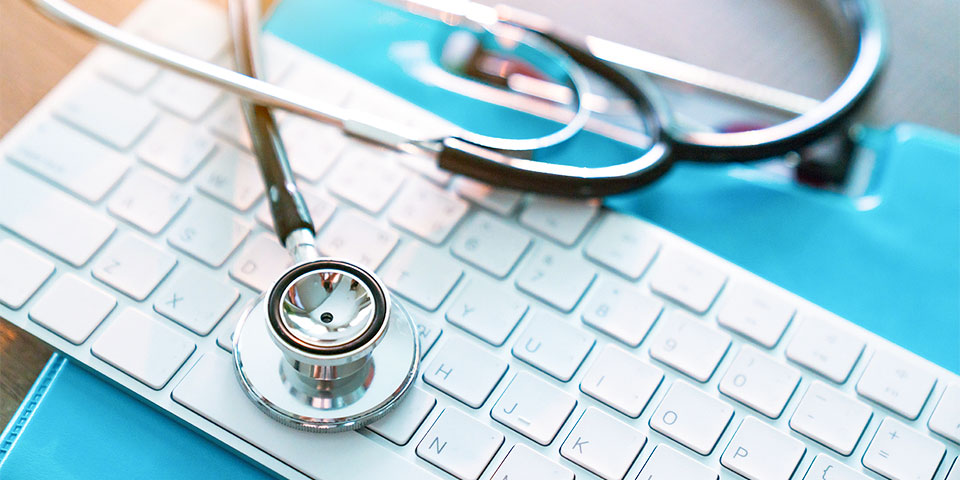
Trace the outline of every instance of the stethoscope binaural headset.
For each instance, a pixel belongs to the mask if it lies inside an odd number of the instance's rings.
[[[533,49],[563,75],[573,112],[557,131],[534,138],[499,138],[457,128],[448,136],[419,136],[392,122],[335,106],[258,79],[259,0],[230,0],[229,7],[237,71],[181,54],[104,23],[63,0],[26,0],[48,16],[122,50],[200,80],[215,84],[243,98],[243,110],[263,177],[277,235],[294,260],[294,266],[281,275],[272,288],[245,309],[234,335],[234,356],[237,376],[245,392],[261,410],[284,424],[306,430],[328,432],[356,429],[378,419],[399,403],[412,384],[419,368],[420,350],[415,322],[375,275],[359,265],[319,256],[314,243],[314,225],[289,167],[271,108],[277,108],[335,126],[352,136],[394,150],[432,158],[440,168],[499,186],[547,194],[581,197],[605,196],[643,187],[664,175],[676,159],[701,162],[727,162],[762,159],[795,151],[844,126],[872,90],[884,63],[886,42],[881,12],[875,0],[837,0],[833,3],[858,40],[855,61],[843,82],[828,98],[788,121],[767,128],[729,133],[691,131],[675,121],[657,90],[643,79],[630,78],[586,40],[571,40],[555,33],[543,20],[506,7],[487,7],[471,2],[396,1],[409,11]],[[633,160],[611,166],[585,167],[555,164],[534,160],[538,151],[567,141],[586,126],[591,113],[586,101],[588,74],[603,80],[631,105],[649,140],[646,150]]]

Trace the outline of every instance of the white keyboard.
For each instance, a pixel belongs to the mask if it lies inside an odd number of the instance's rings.
[[[362,146],[331,129],[284,114],[281,129],[316,223],[320,253],[355,260],[377,271],[417,318],[424,355],[422,376],[399,410],[365,430],[338,434],[310,434],[289,429],[261,414],[240,390],[230,366],[230,338],[238,312],[290,263],[271,231],[260,181],[234,97],[100,46],[0,143],[0,315],[144,400],[283,476],[331,479],[691,479],[744,478],[765,480],[960,479],[960,378],[645,221],[607,211],[597,203],[555,199],[496,189],[438,171],[419,160]],[[266,36],[269,78],[280,84],[309,90],[345,105],[375,109],[397,118],[440,124],[440,120],[281,40]],[[183,0],[149,0],[127,22],[126,27],[202,57],[226,62],[225,13],[208,4]]]

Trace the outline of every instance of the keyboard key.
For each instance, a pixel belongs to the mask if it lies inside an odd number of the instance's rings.
[[[325,183],[331,192],[370,213],[376,213],[382,210],[400,187],[404,179],[404,173],[390,157],[389,152],[358,147],[347,149],[342,155],[342,159],[329,175]]]
[[[519,217],[519,221],[524,225],[564,245],[569,246],[573,245],[586,228],[599,209],[599,203],[593,200],[586,201],[582,200],[535,195],[531,197]]]
[[[215,104],[222,94],[222,90],[216,86],[199,81],[171,71],[162,72],[160,77],[153,85],[150,90],[150,96],[154,102],[171,112],[191,121],[197,121]]]
[[[581,391],[632,418],[637,418],[645,407],[661,383],[664,376],[662,371],[614,345],[608,344],[601,350],[579,384]]]
[[[203,198],[196,198],[190,203],[171,228],[168,237],[168,242],[174,247],[213,267],[219,267],[229,257],[250,231],[250,225],[228,209]]]
[[[0,240],[0,287],[0,302],[10,308],[19,309],[33,295],[55,270],[54,264],[45,258],[29,250],[10,239]]]
[[[639,431],[593,407],[588,407],[582,415],[560,448],[560,454],[568,460],[607,480],[618,480],[623,478],[645,444],[647,438]]]
[[[651,417],[649,423],[653,429],[702,455],[710,454],[732,418],[734,411],[731,406],[705,393],[682,380],[675,380],[656,410]]]
[[[55,111],[56,115],[80,129],[94,136],[119,150],[126,150],[136,141],[157,117],[157,110],[145,99],[97,77],[90,77],[81,81],[81,83]]]
[[[456,409],[448,408],[443,411],[416,448],[416,454],[421,458],[462,480],[477,480],[504,442],[504,436],[495,430],[477,421]]]
[[[818,442],[842,455],[851,455],[872,416],[872,410],[866,405],[849,397],[819,381],[813,381],[788,423],[792,429]]]
[[[284,247],[280,245],[275,235],[267,233],[260,233],[248,241],[234,263],[230,271],[231,277],[259,293],[269,290],[274,283],[286,270],[293,262],[289,254]]]
[[[318,250],[324,255],[339,258],[358,263],[371,270],[376,270],[398,242],[399,238],[398,234],[392,230],[375,223],[368,218],[352,211],[340,211],[330,222],[317,238]]]
[[[936,376],[929,367],[887,350],[880,349],[874,354],[857,384],[856,389],[859,394],[888,408],[911,420],[918,417],[936,383]]]
[[[800,382],[801,377],[799,372],[770,358],[755,348],[744,344],[718,385],[719,390],[726,395],[771,418],[778,418]]]
[[[141,92],[159,73],[161,67],[151,62],[120,51],[112,48],[103,48],[95,52],[98,73],[133,92]]]
[[[407,169],[417,174],[424,179],[440,187],[447,187],[450,183],[453,177],[452,173],[439,167],[434,161],[422,155],[417,155],[401,153],[397,155],[397,163]]]
[[[138,301],[144,300],[170,272],[178,262],[175,257],[140,238],[127,233],[111,243],[93,266],[91,272],[94,277],[112,287]]]
[[[543,380],[527,372],[521,371],[514,377],[491,410],[492,418],[534,441],[545,446],[551,443],[577,404],[574,398]]]
[[[635,347],[639,345],[663,310],[663,301],[644,294],[631,286],[605,279],[593,289],[592,296],[583,310],[582,317],[583,322],[617,339],[630,346]]]
[[[230,98],[218,106],[211,116],[211,130],[221,138],[229,142],[234,146],[238,147],[248,152],[252,151],[252,143],[249,132],[241,107],[239,100],[235,98]],[[286,141],[283,146],[286,147]]]
[[[68,273],[60,276],[31,309],[29,316],[35,322],[43,326],[65,339],[77,345],[82,344],[115,307],[117,303],[114,297],[82,280],[73,274]]]
[[[421,425],[436,403],[436,399],[419,388],[414,386],[405,396],[402,402],[383,418],[371,424],[367,428],[399,446],[406,445]]]
[[[423,377],[425,382],[473,408],[479,408],[485,401],[507,371],[507,363],[480,347],[467,340],[457,337],[451,337],[443,344],[428,367],[424,370]]]
[[[960,444],[960,384],[956,383],[947,386],[928,422],[928,427],[933,431],[951,440],[956,443]]]
[[[415,317],[417,325],[417,333],[421,349],[421,359],[425,357],[442,333],[442,329],[438,325],[434,325],[432,321],[422,316]]]
[[[401,246],[382,270],[382,279],[391,290],[410,300],[428,311],[435,311],[448,295],[463,274],[459,264],[446,255],[418,242],[409,242]]]
[[[291,115],[284,119],[280,126],[280,131],[288,157],[290,165],[294,173],[312,182],[316,182],[335,162],[349,142],[346,136],[336,128],[316,122],[306,118]]]
[[[806,450],[803,443],[767,425],[751,416],[747,416],[743,421],[721,456],[721,464],[729,469],[750,480],[790,480]]]
[[[61,122],[51,119],[40,123],[9,151],[9,157],[18,164],[65,188],[74,194],[90,202],[98,202],[112,188],[128,169],[130,161],[127,157]]]
[[[221,144],[199,175],[198,189],[205,193],[240,211],[247,211],[263,194],[263,182],[258,166],[251,155],[231,146]]]
[[[463,290],[446,312],[446,320],[462,328],[494,346],[499,346],[503,344],[529,307],[520,297],[511,290],[504,288],[500,285],[480,278],[474,278]]]
[[[646,269],[660,248],[660,242],[654,235],[651,228],[641,221],[632,217],[608,211],[601,219],[591,239],[586,245],[584,252],[586,256],[602,265],[615,271],[635,281]]]
[[[574,308],[592,282],[596,274],[589,264],[573,254],[542,243],[539,249],[532,255],[518,273],[516,284],[522,290],[564,312],[569,312]]]
[[[126,177],[112,197],[108,205],[109,212],[129,222],[149,234],[156,234],[163,230],[166,226],[187,202],[188,198],[178,191],[178,185],[171,181],[147,170],[137,170]]]
[[[509,452],[491,478],[498,480],[505,479],[570,480],[574,480],[574,473],[550,460],[523,444],[516,444]]]
[[[775,294],[745,285],[739,285],[726,294],[726,301],[718,313],[717,320],[719,324],[736,332],[752,340],[765,347],[770,348],[777,344],[787,326],[795,314],[795,308]]]
[[[731,342],[727,334],[709,327],[699,320],[679,310],[673,310],[666,313],[660,321],[658,328],[651,339],[649,352],[650,356],[670,366],[700,382],[708,381],[727,351]]]
[[[523,193],[518,191],[494,187],[474,180],[466,177],[457,177],[453,183],[453,188],[459,195],[474,202],[478,205],[502,216],[507,216],[512,213],[523,198]]]
[[[786,351],[787,357],[795,362],[819,373],[837,383],[845,382],[861,354],[865,345],[863,340],[837,326],[820,319],[806,318],[803,323],[799,325]]]
[[[66,194],[5,162],[0,162],[0,192],[4,192],[4,201],[0,202],[0,224],[43,249],[76,267],[82,266],[103,244],[115,230],[115,222],[95,211]]]
[[[819,454],[815,458],[802,480],[822,480],[826,478],[828,480],[869,480],[868,477],[856,471],[825,454]]]
[[[335,203],[330,199],[322,197],[310,189],[299,186],[302,195],[312,219],[315,227],[318,230],[328,221],[333,214],[336,208]],[[269,202],[263,202],[256,210],[256,219],[264,226],[272,231],[274,228],[273,219],[270,210]]]
[[[717,480],[719,475],[704,465],[677,451],[664,444],[660,444],[655,449],[642,468],[638,477],[639,480],[668,480],[672,479],[693,480]]]
[[[863,466],[887,478],[896,480],[932,479],[944,458],[946,450],[944,445],[916,431],[891,417],[887,417],[882,422],[862,459]]]
[[[570,325],[564,320],[552,314],[537,312],[530,320],[526,328],[512,349],[513,355],[563,382],[569,381],[594,345],[595,341],[592,337]]]
[[[211,60],[218,54],[225,50],[229,37],[229,26],[222,7],[215,4],[188,4],[182,2],[145,7],[146,12],[138,13],[138,17],[151,19],[147,22],[141,21],[135,23],[135,27],[132,32],[176,51],[204,60]]]
[[[403,187],[392,203],[388,215],[392,223],[428,242],[435,244],[441,244],[468,210],[467,202],[444,190],[424,180],[418,179],[411,179]]]
[[[499,278],[505,277],[528,248],[531,242],[530,236],[519,229],[505,223],[489,213],[479,211],[461,226],[452,244],[452,250],[455,255],[475,266]]]
[[[185,335],[132,308],[127,308],[119,313],[108,325],[92,346],[91,351],[95,356],[133,377],[154,390],[160,390],[179,369],[196,348],[196,344]]]
[[[203,160],[211,155],[216,145],[214,139],[204,131],[185,121],[169,115],[162,115],[153,125],[145,137],[140,143],[137,153],[140,159],[170,176],[180,180],[185,179],[193,173]]]
[[[200,268],[184,266],[180,268],[174,276],[156,296],[153,307],[156,312],[178,323],[201,336],[207,335],[222,318],[238,298],[239,294],[235,288]]]
[[[726,281],[726,274],[720,270],[709,265],[684,253],[669,250],[661,253],[650,274],[650,288],[655,292],[672,300],[696,313],[704,313],[710,308]]]

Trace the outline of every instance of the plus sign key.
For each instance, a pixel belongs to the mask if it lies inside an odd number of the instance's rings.
[[[560,452],[563,457],[607,480],[622,479],[647,441],[645,435],[635,429],[591,406],[583,414],[560,448]]]
[[[932,479],[944,457],[946,452],[944,445],[908,427],[895,419],[889,417],[884,419],[862,459],[863,466],[887,478],[894,479]]]

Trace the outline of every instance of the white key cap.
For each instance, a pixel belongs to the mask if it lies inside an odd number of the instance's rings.
[[[704,313],[710,308],[726,281],[726,273],[684,253],[668,250],[661,253],[650,274],[650,287],[653,291],[674,301],[697,313]]]
[[[718,385],[719,390],[726,395],[771,418],[778,418],[800,382],[801,376],[797,370],[777,362],[750,345],[743,345]]]
[[[727,468],[750,480],[790,480],[806,450],[802,442],[776,430],[751,416],[746,416],[721,456],[721,463]]]
[[[188,3],[180,1],[147,6],[136,16],[151,20],[137,22],[132,33],[140,35],[176,51],[205,60],[211,60],[226,47],[229,37],[229,28],[224,10],[216,4]]]
[[[302,117],[290,116],[283,121],[280,126],[280,131],[292,170],[298,175],[312,182],[316,182],[333,164],[343,150],[349,144],[348,140],[338,129],[327,126]]]
[[[239,147],[246,151],[252,151],[252,144],[248,129],[242,112],[239,100],[233,98],[229,98],[217,107],[211,115],[211,130],[221,138],[229,142],[234,146]]]
[[[587,257],[629,278],[636,280],[646,269],[660,248],[660,242],[653,234],[652,229],[640,220],[626,215],[610,212],[603,216],[592,237],[586,246],[584,252]]]
[[[367,428],[399,446],[406,445],[421,425],[436,403],[436,399],[431,395],[425,392],[415,385],[405,396],[402,402],[386,416],[367,426]]]
[[[133,92],[141,92],[159,73],[161,69],[158,65],[112,48],[103,48],[96,52],[96,62],[100,74]]]
[[[674,382],[656,410],[651,417],[649,423],[653,429],[702,455],[710,454],[732,418],[734,411],[730,405],[710,396],[680,379]]]
[[[300,190],[316,229],[319,230],[330,218],[333,214],[336,208],[335,204],[332,200],[323,198],[312,190],[301,186]],[[270,212],[269,202],[264,202],[256,209],[256,219],[272,232],[274,228],[272,216]]]
[[[50,119],[39,124],[9,152],[9,156],[13,161],[63,187],[89,202],[98,202],[117,182],[129,167],[130,160],[116,151],[64,124],[56,120]]]
[[[915,361],[881,348],[874,354],[857,384],[856,389],[859,394],[884,406],[912,420],[917,418],[931,393],[936,382],[936,376],[927,365],[922,365]]]
[[[812,318],[805,318],[802,324],[798,326],[791,341],[786,350],[787,357],[797,363],[813,370],[838,383],[845,382],[864,349],[864,341],[859,337],[823,320]]]
[[[392,223],[404,229],[426,241],[436,244],[442,243],[469,208],[467,202],[444,190],[422,179],[412,178],[403,187],[391,205],[388,215]]]
[[[256,163],[251,155],[236,148],[222,143],[216,150],[213,156],[199,174],[198,189],[240,211],[247,211],[263,194],[263,181]]]
[[[221,88],[169,71],[163,72],[150,90],[150,97],[158,104],[172,112],[191,121],[196,121],[215,104],[222,94]]]
[[[446,408],[417,446],[416,454],[420,457],[456,477],[462,480],[476,480],[490,462],[504,441],[503,435],[454,408]]]
[[[84,80],[55,111],[56,115],[77,127],[120,150],[128,149],[143,133],[156,118],[157,110],[146,100],[100,78],[91,77]]]
[[[14,167],[6,162],[0,162],[0,190],[5,198],[0,204],[0,224],[10,230],[76,267],[82,266],[103,244],[115,229],[115,223],[104,215],[89,208],[67,194]]]
[[[422,177],[432,183],[440,187],[447,187],[450,183],[453,177],[452,173],[439,167],[434,161],[424,156],[420,155],[404,154],[402,153],[397,155],[398,164]]]
[[[639,431],[593,407],[588,407],[559,449],[563,457],[607,480],[618,480],[623,478],[645,444],[647,438]]]
[[[526,328],[512,349],[513,355],[563,382],[569,381],[594,345],[595,341],[591,336],[569,324],[558,316],[538,311],[530,320]]]
[[[376,270],[397,243],[399,238],[398,234],[394,231],[379,225],[360,214],[350,211],[340,211],[330,222],[317,238],[317,245],[320,252],[325,255],[345,259],[349,261],[357,262],[371,270]]]
[[[55,270],[54,264],[45,258],[29,250],[10,239],[0,240],[0,283],[0,302],[10,308],[19,309],[33,295]]]
[[[176,248],[213,267],[220,267],[250,231],[250,225],[228,209],[203,198],[194,198],[169,230],[168,242]]]
[[[31,309],[29,316],[35,322],[45,327],[70,342],[78,345],[84,342],[103,320],[114,308],[117,303],[114,297],[82,280],[73,274],[68,273],[59,277]]]
[[[645,407],[661,383],[664,376],[661,370],[641,360],[635,356],[612,344],[608,344],[601,350],[580,382],[581,391],[632,418],[637,418]]]
[[[788,423],[792,429],[824,445],[842,455],[848,455],[852,453],[872,415],[871,409],[866,405],[849,397],[819,381],[813,381]]]
[[[491,478],[494,480],[515,479],[521,480],[525,479],[548,480],[574,480],[574,473],[550,460],[523,444],[516,444],[509,452]]]
[[[644,294],[630,286],[610,280],[603,280],[593,289],[592,295],[583,310],[582,317],[583,322],[631,346],[635,347],[639,345],[663,310],[663,302],[656,298]]]
[[[231,356],[218,350],[207,353],[196,363],[173,390],[172,397],[176,402],[299,471],[308,473],[314,478],[376,478],[389,471],[391,480],[440,480],[435,475],[393,453],[373,440],[355,432],[346,432],[334,435],[319,435],[314,432],[298,431],[280,424],[259,411],[245,395],[235,377]],[[324,451],[337,451],[337,455],[317,455]]]
[[[891,480],[931,480],[937,471],[946,453],[944,445],[916,431],[891,417],[887,417],[882,422],[862,459],[863,466]]]
[[[121,292],[138,301],[144,300],[170,272],[177,263],[177,259],[166,251],[159,249],[137,236],[126,234],[114,240],[94,264],[91,270],[93,276]]]
[[[960,383],[954,383],[947,386],[928,422],[928,427],[933,431],[959,444],[960,444]]]
[[[205,158],[211,155],[215,147],[215,141],[210,135],[191,124],[174,116],[163,115],[156,121],[138,147],[137,153],[139,158],[174,178],[182,180],[191,175]]]
[[[140,169],[127,176],[112,196],[108,206],[110,212],[136,226],[145,232],[151,234],[158,234],[186,204],[188,197],[178,191],[178,185],[171,181],[146,169]]]
[[[599,204],[592,200],[588,201],[564,198],[543,196],[532,196],[519,217],[519,221],[526,226],[564,245],[571,246],[576,242],[599,209]]]
[[[522,192],[490,186],[466,177],[457,177],[453,183],[453,188],[463,197],[468,199],[489,210],[502,216],[506,216],[512,213],[523,198]]]
[[[747,285],[739,285],[731,289],[726,295],[725,301],[717,316],[718,323],[752,340],[765,347],[770,348],[777,344],[787,326],[795,314],[795,308],[776,294]]]
[[[403,182],[405,176],[403,170],[396,166],[388,152],[357,147],[347,149],[342,155],[338,164],[330,173],[325,183],[331,192],[371,213],[376,213],[381,211]]]
[[[719,475],[704,465],[677,451],[664,444],[660,444],[655,449],[644,465],[637,479],[642,480],[668,480],[672,479],[693,480],[717,480]]]
[[[452,243],[452,252],[460,258],[496,277],[503,278],[511,271],[516,263],[528,248],[531,242],[530,236],[514,226],[507,224],[487,212],[479,211],[461,226]]]
[[[444,300],[463,274],[459,264],[440,252],[419,242],[409,242],[400,247],[383,269],[381,274],[384,282],[392,291],[410,300],[428,311],[435,311]]]
[[[528,306],[521,298],[512,291],[494,283],[481,278],[474,278],[460,294],[446,312],[446,320],[466,330],[494,346],[499,346],[503,344],[527,310]]]
[[[802,480],[869,480],[868,477],[856,471],[825,454],[819,454],[815,458]]]
[[[507,363],[480,347],[467,340],[454,336],[441,345],[433,360],[423,373],[424,381],[473,408],[480,408],[507,370]]]
[[[425,357],[442,333],[442,328],[423,316],[417,316],[415,318],[417,325],[417,333],[421,348],[421,359]]]
[[[279,277],[292,263],[292,259],[284,247],[279,244],[275,235],[265,232],[252,237],[246,244],[234,263],[230,271],[230,276],[257,292],[267,291]]]
[[[561,390],[528,372],[521,371],[514,377],[491,410],[492,418],[534,441],[545,446],[551,443],[577,404],[576,400]]]
[[[516,283],[520,289],[538,298],[564,312],[569,312],[574,308],[592,282],[596,275],[591,265],[571,253],[546,244],[542,244],[527,260],[518,273]]]
[[[187,336],[132,308],[127,308],[121,312],[110,322],[91,348],[91,352],[97,357],[140,381],[152,389],[159,390],[166,384],[197,347]]]
[[[239,295],[235,288],[200,268],[184,266],[179,269],[172,279],[168,281],[155,298],[153,307],[155,311],[180,324],[201,336],[207,335],[221,319],[234,303]]]
[[[699,320],[680,310],[671,310],[662,316],[650,342],[649,352],[652,357],[674,368],[700,382],[708,381],[729,347],[731,340],[727,334],[709,327]]]

